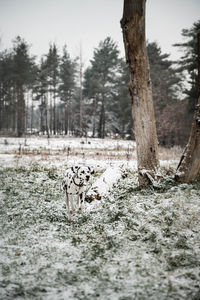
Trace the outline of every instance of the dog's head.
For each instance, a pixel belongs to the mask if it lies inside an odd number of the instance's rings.
[[[90,180],[91,175],[95,174],[94,173],[94,169],[93,168],[88,166],[89,167],[82,167],[78,168],[77,175],[80,179],[82,179],[87,182]]]

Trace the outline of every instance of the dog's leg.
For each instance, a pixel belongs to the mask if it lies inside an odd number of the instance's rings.
[[[66,191],[66,207],[68,211],[69,219],[71,222],[72,218],[72,211],[70,209],[70,201],[69,197],[70,197],[68,193]]]
[[[70,196],[70,200],[72,211],[73,213],[75,209],[74,204],[74,196],[72,195]]]
[[[78,205],[78,209],[79,213],[82,211],[84,204],[84,200],[85,194],[83,191],[80,195],[79,193]]]
[[[80,214],[81,210],[81,201],[82,193],[78,195],[78,211]]]
[[[85,192],[82,193],[81,206],[83,210],[85,198]]]

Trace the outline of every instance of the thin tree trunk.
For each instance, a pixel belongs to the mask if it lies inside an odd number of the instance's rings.
[[[121,21],[126,56],[126,60],[129,66],[130,77],[129,88],[132,101],[132,114],[134,122],[134,127],[137,150],[138,174],[139,184],[143,186],[149,184],[153,176],[155,180],[157,168],[159,167],[158,152],[158,145],[153,104],[152,95],[152,86],[150,78],[149,66],[146,47],[145,30],[145,10],[146,0],[124,0],[124,6],[123,17]]]
[[[17,89],[17,129],[18,137],[20,137],[24,134],[25,124],[25,102],[24,98],[23,87],[21,86],[20,85]]]
[[[55,92],[55,88],[54,86],[53,99],[53,131],[55,136],[57,132],[55,131],[57,131],[56,126],[56,97]]]
[[[2,102],[3,104],[3,99],[2,101],[3,97],[2,98],[0,93],[0,131],[1,131],[3,123],[2,122],[2,114],[3,112],[2,111],[3,107]]]
[[[65,127],[65,135],[69,134],[68,133],[68,106],[66,102],[64,107],[65,107],[64,113],[65,113],[64,125]]]
[[[200,172],[200,31],[198,34],[198,92],[194,115],[193,119],[192,126],[188,143],[185,149],[178,166],[177,169],[175,177],[177,181],[181,182],[182,183],[188,183],[196,179],[198,175]]]
[[[31,107],[31,120],[30,121],[31,125],[30,123],[31,131],[31,135],[33,132],[33,119],[34,115],[33,117],[34,109],[33,95],[33,92],[32,94],[32,98],[31,102],[32,100]]]
[[[84,136],[83,135],[83,90],[82,92],[83,86],[83,69],[82,52],[82,48],[80,44],[80,71],[79,76],[80,92],[80,116],[79,123],[80,137]]]
[[[95,95],[93,102],[93,137],[95,137],[96,133],[96,104],[97,100],[96,97],[98,96]]]
[[[98,137],[100,138],[104,138],[104,124],[105,120],[104,113],[105,115],[104,101],[102,101],[101,106],[100,117],[99,122]]]
[[[50,135],[52,135],[53,129],[53,113],[52,98],[52,94],[50,91],[50,109],[49,107],[50,111]]]

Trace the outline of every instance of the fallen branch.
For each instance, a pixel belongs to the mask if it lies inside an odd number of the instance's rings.
[[[119,179],[125,175],[125,171],[123,167],[121,166],[116,166],[114,167],[108,167],[104,173],[95,181],[87,193],[86,197],[86,201],[91,202],[95,200],[100,200],[103,198],[102,197],[106,196],[113,186],[113,185],[117,183]]]

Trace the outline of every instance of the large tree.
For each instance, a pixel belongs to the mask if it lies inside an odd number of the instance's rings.
[[[185,149],[178,166],[176,174],[176,179],[180,182],[185,182],[187,183],[192,181],[196,179],[200,171],[200,31],[198,34],[197,50],[198,48],[198,69],[197,84],[198,90],[197,92],[195,108],[193,120],[191,131],[188,143]]]
[[[132,101],[132,111],[137,150],[138,172],[139,185],[147,185],[151,182],[150,178],[155,178],[158,166],[159,166],[158,153],[158,145],[152,96],[152,88],[150,76],[146,45],[145,30],[145,18],[146,0],[124,0],[123,16],[121,22],[126,56],[126,60],[129,66],[130,77],[129,88]]]

